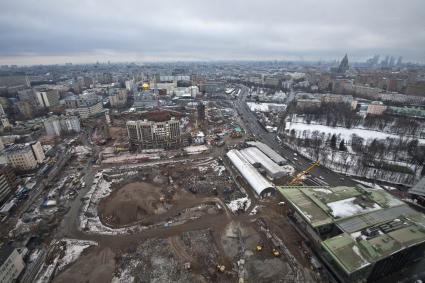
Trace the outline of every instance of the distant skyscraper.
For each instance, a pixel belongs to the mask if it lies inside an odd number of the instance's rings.
[[[387,55],[383,61],[381,63],[381,67],[385,68],[389,66],[389,55]]]
[[[402,56],[399,56],[397,62],[397,66],[401,66],[402,64]]]
[[[345,74],[345,73],[349,68],[348,61],[348,57],[346,53],[340,64],[337,71],[340,74]]]
[[[395,62],[395,58],[392,56],[390,56],[389,66],[390,68],[394,66]]]

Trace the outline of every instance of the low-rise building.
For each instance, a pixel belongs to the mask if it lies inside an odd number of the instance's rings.
[[[425,249],[425,215],[414,210],[382,189],[367,189],[359,187],[319,187],[294,186],[290,187],[278,187],[285,200],[287,214],[305,237],[309,239],[311,245],[322,260],[340,282],[374,282],[394,272],[414,264],[423,257]]]
[[[25,267],[25,264],[20,253],[18,252],[16,248],[7,245],[0,247],[0,283],[10,283],[15,282]]]
[[[287,160],[267,145],[261,142],[255,141],[251,141],[247,142],[248,145],[257,147],[260,150],[278,165],[283,165],[287,163]]]
[[[368,105],[367,112],[368,115],[381,115],[386,111],[387,107],[387,106],[382,103],[383,102],[376,101],[374,101]]]
[[[257,195],[261,197],[265,197],[269,196],[275,192],[274,185],[270,182],[256,170],[253,165],[249,162],[241,152],[235,149],[231,149],[226,155],[232,164],[238,171],[244,179],[251,187]]]
[[[23,144],[15,144],[8,147],[4,150],[7,159],[10,166],[18,170],[24,170],[22,171],[31,170],[37,168],[38,164],[42,163],[45,157],[44,152],[39,141],[36,142],[29,143]]]
[[[240,151],[245,158],[247,160],[255,167],[261,167],[265,170],[268,177],[274,179],[282,177],[288,173],[280,166],[272,160],[266,155],[256,147],[249,147],[241,150]]]

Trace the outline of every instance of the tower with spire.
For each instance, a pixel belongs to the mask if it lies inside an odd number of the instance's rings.
[[[346,53],[345,55],[341,62],[340,63],[340,64],[337,70],[337,73],[342,75],[346,73],[346,70],[347,72],[349,68],[348,61],[348,57]]]

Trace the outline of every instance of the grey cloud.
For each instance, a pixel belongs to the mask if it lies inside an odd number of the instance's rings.
[[[1,0],[0,8],[0,62],[11,63],[15,61],[33,63],[45,58],[46,62],[57,60],[75,61],[94,60],[168,60],[172,59],[199,60],[234,59],[335,59],[347,52],[354,59],[362,59],[375,53],[401,55],[410,60],[425,62],[425,1],[419,0],[402,1],[390,0],[352,0],[348,1],[332,0],[319,1],[315,0],[288,1],[276,0],[217,0],[213,1],[185,0],[180,1],[100,0],[59,1],[53,0]]]

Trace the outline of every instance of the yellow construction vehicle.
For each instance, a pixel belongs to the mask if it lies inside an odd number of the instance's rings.
[[[315,162],[305,170],[297,174],[288,184],[289,185],[295,185],[299,184],[300,181],[302,177],[310,171],[315,167],[319,165],[320,161],[321,160],[318,160]]]
[[[260,244],[259,243],[256,247],[256,251],[259,252],[261,252],[263,248],[264,247]]]
[[[225,269],[225,266],[223,265],[217,265],[217,270],[222,273],[224,273]]]
[[[272,253],[273,256],[278,257],[280,256],[280,252],[275,248],[273,248]]]

